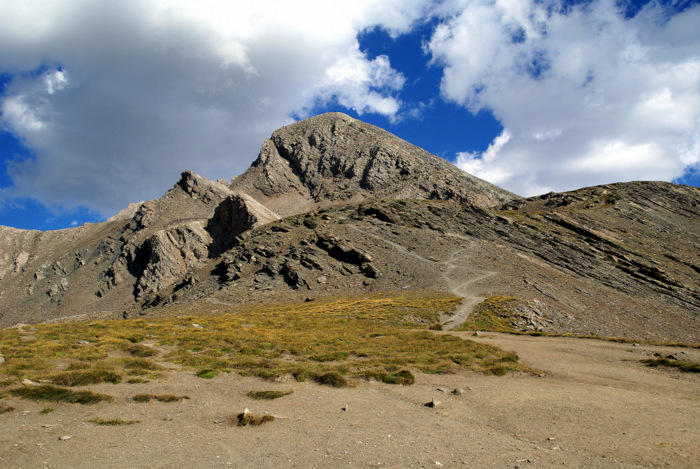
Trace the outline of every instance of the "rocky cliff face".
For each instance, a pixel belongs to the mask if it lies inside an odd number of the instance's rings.
[[[672,184],[644,182],[608,185],[523,199],[463,173],[442,160],[369,125],[338,114],[319,116],[278,130],[265,142],[256,162],[230,185],[205,179],[189,171],[162,198],[133,205],[105,223],[52,232],[25,231],[0,227],[0,325],[93,314],[104,318],[153,314],[172,304],[203,302],[228,306],[269,301],[302,301],[329,296],[393,290],[432,288],[451,292],[465,298],[455,317],[444,319],[447,328],[465,319],[472,307],[490,296],[518,297],[516,309],[507,319],[513,328],[700,342],[700,189]]]

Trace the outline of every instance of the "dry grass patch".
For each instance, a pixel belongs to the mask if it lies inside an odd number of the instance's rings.
[[[135,357],[139,357],[143,358],[152,357],[158,354],[158,353],[154,348],[139,344],[134,345],[126,347],[125,350],[133,356]]]
[[[2,414],[10,412],[14,410],[14,407],[11,406],[3,402],[0,402],[0,414]]]
[[[16,378],[12,378],[10,379],[6,379],[0,380],[0,387],[6,387],[11,386],[17,383],[17,379]]]
[[[249,391],[246,395],[251,398],[257,400],[272,400],[276,399],[292,394],[294,390],[282,391],[274,391],[268,390],[266,391]]]
[[[693,362],[687,362],[672,360],[664,358],[656,358],[652,359],[645,359],[641,361],[651,367],[662,367],[675,368],[683,372],[694,373],[700,373],[700,364]]]
[[[452,312],[461,298],[442,293],[423,291],[372,294],[368,296],[230,310],[230,314],[209,314],[212,306],[204,302],[167,308],[168,317],[114,321],[84,322],[36,325],[31,338],[23,337],[14,329],[0,329],[0,347],[7,360],[2,371],[13,379],[44,379],[50,375],[58,384],[81,385],[99,380],[116,383],[118,375],[133,383],[134,378],[154,378],[168,371],[163,366],[142,355],[159,354],[159,362],[167,361],[193,368],[201,378],[212,378],[221,372],[235,371],[243,375],[272,379],[290,375],[300,381],[309,380],[332,386],[345,386],[359,379],[371,378],[393,384],[411,384],[412,372],[443,373],[463,369],[495,374],[522,369],[514,356],[494,347],[446,335],[436,335],[424,330],[443,314]],[[199,315],[173,316],[194,311]],[[114,357],[126,351],[131,357]],[[145,340],[156,345],[151,347],[141,344]]]
[[[515,330],[511,325],[510,320],[516,307],[520,304],[521,300],[517,297],[505,296],[490,296],[476,306],[465,322],[453,329],[455,331],[474,331],[479,330],[501,332],[514,332]]]
[[[113,371],[96,369],[89,369],[91,370],[79,371],[68,371],[55,374],[48,376],[46,379],[52,383],[57,385],[73,387],[78,386],[83,386],[105,382],[117,384],[121,381],[121,375]]]
[[[257,414],[253,414],[249,412],[244,412],[239,414],[238,414],[234,420],[237,426],[259,426],[265,423],[271,422],[276,419],[271,415],[265,414],[261,415]]]
[[[180,396],[169,394],[156,395],[152,394],[139,394],[133,397],[134,402],[145,403],[152,401],[150,400],[155,400],[161,402],[177,402],[183,399],[190,399],[190,397],[186,395]]]
[[[104,401],[112,401],[113,397],[108,395],[87,391],[76,391],[51,385],[42,385],[40,386],[30,386],[10,390],[10,394],[24,399],[38,401],[49,401],[84,404],[84,405],[93,404]]]
[[[140,423],[140,420],[123,420],[119,418],[112,419],[92,418],[87,421],[101,426],[117,426],[130,425]]]

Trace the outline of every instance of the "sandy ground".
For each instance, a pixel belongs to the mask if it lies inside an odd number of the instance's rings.
[[[700,362],[700,350],[628,345],[582,339],[513,336],[487,333],[475,339],[519,353],[523,363],[543,371],[545,376],[514,375],[499,378],[470,373],[443,375],[418,375],[414,386],[397,386],[364,382],[352,389],[334,389],[309,383],[272,383],[225,373],[207,381],[193,376],[191,371],[172,371],[166,379],[148,383],[92,386],[92,390],[112,394],[117,402],[88,406],[50,403],[56,412],[39,414],[45,404],[5,397],[4,401],[16,409],[0,416],[0,468],[189,467],[285,468],[336,467],[521,467],[698,467],[700,460],[700,376],[648,368],[637,362],[648,353],[677,353],[684,350],[693,361]],[[225,420],[247,407],[255,413],[268,413],[283,417],[259,427],[236,427]],[[190,395],[191,399],[173,403],[134,403],[130,398],[139,393]],[[293,394],[273,401],[255,401],[245,397],[248,390],[294,390]],[[135,425],[108,427],[87,422],[94,417],[141,421]],[[465,388],[461,396],[441,392],[438,388]],[[442,403],[434,409],[423,406],[434,398]]]

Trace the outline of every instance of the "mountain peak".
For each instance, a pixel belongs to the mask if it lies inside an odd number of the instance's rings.
[[[518,197],[517,196],[462,171],[446,161],[401,139],[382,129],[355,119],[341,113],[326,113],[277,129],[263,145],[258,158],[246,172],[232,184],[231,189],[247,192],[280,214],[292,214],[345,201],[358,201],[370,199],[424,199],[457,200],[484,207],[493,207]]]

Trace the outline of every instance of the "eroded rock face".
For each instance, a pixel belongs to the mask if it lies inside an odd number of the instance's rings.
[[[270,223],[279,219],[278,215],[271,211],[251,197],[245,194],[235,194],[227,197],[218,205],[212,218],[208,221],[207,228],[212,238],[210,253],[212,258],[230,248],[233,244],[236,237],[242,233],[254,227]]]
[[[131,266],[137,273],[138,280],[136,285],[135,294],[136,299],[143,299],[181,279],[186,273],[200,262],[208,258],[211,239],[202,222],[192,222],[168,229],[159,231],[145,241],[137,250]]]
[[[41,234],[37,231],[20,230],[12,228],[0,226],[0,281],[1,279],[21,273],[30,259],[32,246],[36,238]]]

